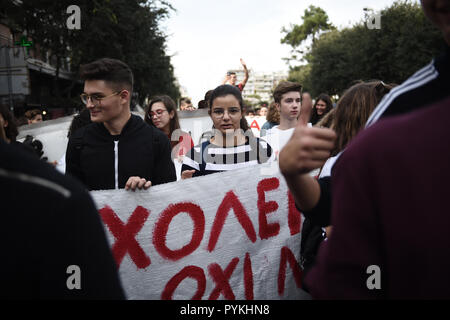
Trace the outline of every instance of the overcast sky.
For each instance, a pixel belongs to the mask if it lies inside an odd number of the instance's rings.
[[[162,30],[168,35],[167,42],[168,46],[167,54],[171,55],[176,77],[193,101],[194,105],[203,98],[205,91],[214,88],[221,83],[228,69],[241,68],[239,60],[241,56],[247,64],[254,72],[275,71],[287,71],[288,67],[282,58],[289,56],[290,46],[279,43],[282,36],[281,30],[283,26],[288,27],[292,24],[302,24],[301,17],[308,6],[312,4],[325,10],[331,22],[339,28],[349,26],[360,21],[364,18],[363,8],[368,7],[376,11],[390,6],[395,0],[321,0],[315,1],[285,0],[168,0],[177,11],[171,13],[170,17],[162,23]]]

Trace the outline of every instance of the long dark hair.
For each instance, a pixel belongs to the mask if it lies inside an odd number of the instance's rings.
[[[152,119],[150,115],[152,105],[158,102],[162,102],[164,105],[169,114],[173,111],[174,113],[174,117],[170,120],[169,125],[169,139],[173,131],[180,128],[179,120],[176,108],[176,104],[172,98],[166,95],[162,95],[160,96],[155,96],[150,102],[146,110],[145,118],[145,122],[149,124],[154,126]]]
[[[11,113],[6,105],[0,105],[0,112],[4,120],[8,122],[7,128],[6,126],[5,128],[5,132],[6,138],[7,138],[12,142],[16,141],[16,138],[18,134],[18,130],[16,121],[12,113]]]
[[[90,113],[89,109],[85,108],[84,108],[78,113],[80,114],[75,115],[72,121],[68,131],[68,135],[67,136],[69,137],[77,130],[91,123]]]
[[[365,125],[366,122],[372,112],[385,95],[396,85],[394,84],[385,84],[384,82],[377,80],[366,82],[360,82],[347,89],[337,104],[334,116],[333,125],[333,129],[336,133],[337,137],[335,145],[335,148],[332,153],[333,156],[337,154],[347,146],[347,145]]]
[[[314,125],[325,115],[333,108],[332,102],[330,97],[326,94],[322,93],[317,97],[313,107],[310,122]],[[323,114],[318,116],[316,107],[317,103],[321,100],[326,103],[326,108]]]
[[[237,87],[229,85],[221,85],[216,88],[212,92],[208,102],[209,112],[211,112],[212,105],[214,100],[219,97],[223,97],[228,95],[232,95],[238,100],[240,107],[242,115],[244,114],[245,109],[243,100],[242,95],[240,91]],[[240,126],[243,131],[245,132],[250,129],[249,128],[248,124],[244,116],[243,115],[241,119],[240,122]]]
[[[180,129],[180,125],[175,102],[172,98],[166,95],[161,95],[159,96],[155,96],[150,102],[145,112],[145,116],[144,121],[153,126],[154,126],[152,119],[150,115],[152,105],[158,102],[162,102],[166,109],[169,114],[173,111],[174,115],[172,119],[170,119],[169,126],[169,133],[168,137],[170,141],[172,149],[180,141],[172,141],[172,134],[175,130]]]

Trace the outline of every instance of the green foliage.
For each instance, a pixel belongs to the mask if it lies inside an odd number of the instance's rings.
[[[324,10],[319,7],[311,5],[304,11],[302,18],[303,23],[300,25],[291,25],[289,30],[284,27],[280,31],[286,35],[281,39],[281,43],[290,45],[293,48],[291,52],[291,57],[283,59],[289,62],[293,60],[298,60],[302,61],[309,58],[309,52],[310,48],[306,47],[303,51],[297,48],[303,43],[306,43],[306,40],[310,38],[314,44],[315,43],[320,33],[329,30],[334,30],[335,28],[328,20],[328,16]]]
[[[71,3],[67,0],[62,0],[57,2],[49,0],[36,1],[28,0],[24,0],[19,6],[10,1],[5,8],[6,16],[10,19],[13,30],[26,33],[27,37],[32,39],[35,46],[38,46],[42,53],[46,52],[50,52],[50,60],[55,62],[56,72],[54,80],[54,94],[60,97],[60,93],[57,78],[61,67],[63,58],[69,56],[69,46],[74,41],[74,37],[69,31],[66,25],[67,14],[66,9]]]
[[[400,84],[416,71],[431,61],[432,57],[438,54],[445,44],[440,31],[427,20],[419,4],[406,1],[397,1],[388,8],[381,11],[381,29],[368,29],[364,20],[350,28],[323,33],[313,45],[307,58],[308,65],[291,69],[289,77],[293,80],[299,81],[307,87],[314,96],[322,92],[327,92],[331,95],[336,94],[340,95],[357,80],[364,80],[379,79],[385,82]]]
[[[134,91],[139,93],[139,101],[141,105],[145,97],[162,93],[167,94],[176,100],[180,96],[178,87],[174,84],[175,80],[170,58],[165,52],[166,46],[166,40],[158,25],[161,20],[167,18],[172,7],[164,1],[126,0],[41,0],[37,1],[29,0],[23,0],[19,7],[14,6],[7,14],[21,30],[27,30],[28,35],[44,50],[50,52],[59,61],[63,58],[69,57],[74,71],[78,71],[80,65],[100,58],[107,57],[119,59],[128,64],[133,71],[135,80]],[[69,16],[66,12],[67,7],[73,4],[78,5],[81,10],[81,30],[69,30],[65,24]]]
[[[310,82],[311,66],[312,65],[308,64],[306,65],[298,66],[291,69],[287,80],[289,81],[301,83],[303,87],[302,90],[304,92],[310,92],[312,87],[312,85]]]
[[[306,9],[303,16],[302,15],[303,24],[299,25],[291,25],[289,31],[283,27],[282,32],[287,34],[281,41],[281,43],[289,44],[294,48],[298,46],[310,36],[311,36],[314,42],[320,31],[334,29],[334,26],[328,22],[328,16],[324,10],[319,7],[317,7],[310,5],[308,9]]]
[[[243,102],[244,105],[247,110],[253,108],[255,104],[253,103],[249,100],[248,99],[244,99]]]

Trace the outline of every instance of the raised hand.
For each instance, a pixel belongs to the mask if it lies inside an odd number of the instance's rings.
[[[299,118],[298,119],[298,123],[303,126],[306,126],[308,123],[309,122],[313,106],[312,104],[312,100],[310,99],[302,99],[301,105]]]
[[[315,128],[306,126],[309,121],[312,108],[312,101],[305,100],[301,107],[300,114],[297,126],[294,131],[292,136],[280,153],[279,158],[279,162],[280,170],[284,176],[289,175],[306,174],[313,170],[321,167],[330,156],[330,154],[335,144],[336,135],[333,130],[326,128]]]
[[[308,127],[299,123],[289,141],[281,151],[279,157],[279,162],[280,170],[283,175],[289,175],[306,174],[315,169],[322,167],[323,165],[329,157],[335,143],[336,135],[333,130],[326,128],[322,128]]]

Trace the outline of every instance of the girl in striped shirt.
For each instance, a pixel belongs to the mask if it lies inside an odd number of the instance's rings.
[[[181,178],[184,179],[219,172],[239,169],[266,162],[270,157],[272,150],[269,144],[262,140],[253,136],[244,117],[243,106],[243,101],[241,93],[237,88],[229,85],[221,85],[214,90],[211,95],[209,101],[209,114],[213,122],[214,127],[212,138],[198,145],[194,146],[185,156],[183,161]]]

